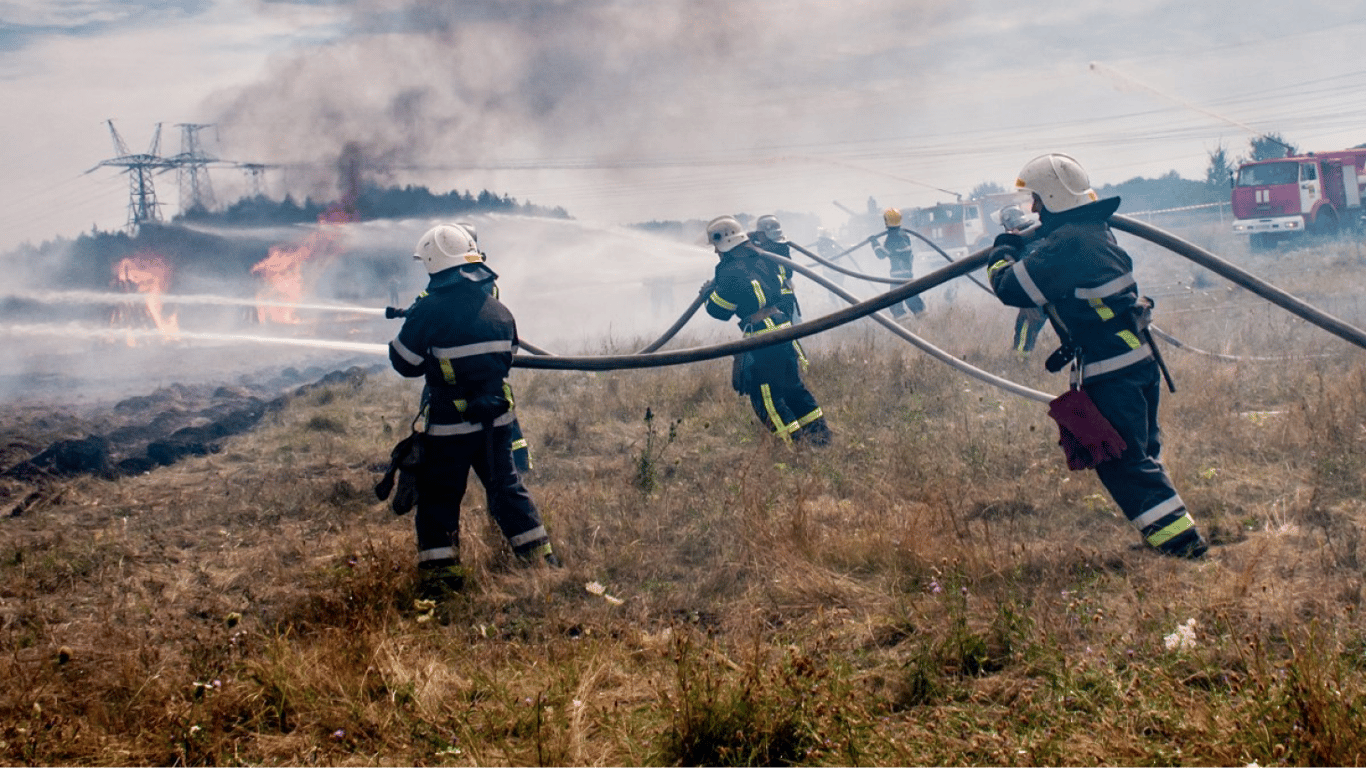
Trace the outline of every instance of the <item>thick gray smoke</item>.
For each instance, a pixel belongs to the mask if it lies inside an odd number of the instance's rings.
[[[915,59],[916,41],[930,38],[943,16],[936,3],[859,5],[846,10],[825,2],[719,2],[712,0],[667,0],[663,2],[513,2],[486,0],[407,2],[357,2],[346,37],[278,62],[261,82],[213,100],[226,155],[287,164],[286,182],[294,193],[331,194],[334,178],[330,166],[348,141],[360,144],[372,179],[408,180],[416,177],[463,188],[474,169],[532,167],[645,169],[667,176],[688,163],[737,164],[735,176],[785,174],[783,155],[801,155],[812,142],[853,142],[899,135],[913,84],[945,62]],[[531,201],[563,206],[576,216],[573,189],[565,189],[565,199]],[[698,197],[717,193],[699,187]]]

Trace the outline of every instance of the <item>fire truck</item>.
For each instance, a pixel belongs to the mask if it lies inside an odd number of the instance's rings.
[[[989,194],[979,199],[961,200],[949,203],[939,203],[933,206],[905,210],[903,225],[920,233],[938,245],[953,258],[958,259],[989,245],[997,234],[1001,231],[994,217],[1004,205],[1020,202],[1018,193]]]
[[[1234,177],[1231,204],[1234,219],[1232,232],[1251,236],[1249,246],[1256,249],[1273,247],[1281,240],[1306,233],[1335,234],[1342,228],[1357,228],[1362,214],[1362,199],[1366,194],[1366,147],[1349,150],[1310,154],[1244,163],[1239,167]]]

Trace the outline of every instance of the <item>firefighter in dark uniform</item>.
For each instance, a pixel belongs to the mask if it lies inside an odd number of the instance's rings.
[[[877,257],[889,261],[889,276],[902,281],[909,281],[913,279],[913,252],[910,235],[901,228],[902,220],[901,212],[895,208],[888,208],[882,213],[886,229],[882,242],[872,239],[871,244]],[[890,307],[894,318],[901,318],[908,310],[918,316],[926,309],[921,297],[916,295]]]
[[[774,215],[762,215],[756,221],[756,230],[748,235],[751,241],[760,249],[786,259],[791,259],[790,245],[783,234],[779,220]],[[794,323],[801,323],[801,312],[792,282],[792,273],[787,265],[775,262],[770,262],[776,271],[781,286],[778,304]]]
[[[529,445],[524,435],[514,411],[513,421],[509,426],[512,437],[512,446],[514,463],[520,473],[527,474],[532,468],[529,450]],[[455,224],[468,233],[478,248],[478,235],[474,223],[462,221]],[[496,299],[500,299],[500,291],[494,279],[481,284],[489,295]],[[413,307],[406,309],[389,308],[386,312],[386,317],[406,317]],[[480,249],[479,256],[487,263],[487,254]],[[426,296],[428,292],[424,291],[417,296],[414,303]],[[510,385],[508,389],[509,398],[513,398]],[[424,392],[424,404],[427,397]]]
[[[1036,345],[1038,335],[1047,321],[1044,311],[1037,307],[1020,307],[1017,313],[1012,338],[1012,348],[1020,361],[1024,362]],[[1037,217],[1026,213],[1017,205],[1012,204],[1002,208],[999,215],[1000,223],[1006,232],[1021,235],[1026,241],[1025,256],[1037,241],[1032,237],[1039,225]]]
[[[711,316],[724,321],[736,317],[746,337],[759,335],[791,326],[791,318],[781,306],[781,283],[770,261],[762,257],[735,217],[723,216],[711,221],[707,228],[707,237],[719,256],[706,309]],[[827,445],[832,437],[821,408],[802,380],[801,369],[804,360],[799,343],[793,342],[768,346],[742,355],[736,389],[749,397],[753,408],[762,423],[785,442],[803,442],[818,446]]]
[[[405,377],[425,377],[428,392],[422,441],[423,459],[417,478],[418,501],[415,516],[421,589],[429,597],[460,589],[464,574],[459,565],[459,512],[471,468],[487,490],[489,511],[519,560],[559,565],[541,518],[513,463],[510,426],[514,418],[506,380],[518,342],[515,321],[509,310],[491,295],[490,284],[497,276],[486,266],[473,238],[460,226],[446,224],[432,228],[420,239],[413,258],[422,262],[431,276],[423,298],[410,308],[397,337],[390,343],[389,356],[394,369]]]
[[[1145,302],[1139,296],[1130,256],[1119,247],[1107,223],[1120,204],[1118,197],[1099,200],[1083,167],[1073,158],[1063,154],[1047,154],[1029,161],[1020,172],[1015,187],[1032,194],[1032,209],[1041,219],[1034,246],[1027,250],[1022,237],[1008,233],[999,235],[987,269],[995,292],[1004,305],[1045,308],[1060,338],[1077,350],[1072,374],[1080,377],[1080,387],[1127,444],[1121,455],[1094,465],[1098,478],[1145,542],[1164,554],[1195,558],[1207,552],[1207,544],[1160,461],[1161,439],[1158,416],[1161,375],[1146,329]]]

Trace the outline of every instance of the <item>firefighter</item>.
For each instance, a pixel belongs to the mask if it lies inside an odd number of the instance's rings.
[[[791,326],[792,320],[780,304],[781,284],[769,261],[763,257],[735,217],[722,216],[708,223],[706,233],[719,258],[706,306],[708,314],[723,321],[735,316],[746,338]],[[742,355],[733,384],[738,392],[749,397],[752,407],[762,423],[783,441],[825,446],[830,442],[831,434],[820,406],[803,382],[801,372],[806,358],[796,341],[765,347]]]
[[[846,249],[824,228],[817,228],[814,247],[818,255],[827,261],[833,262]],[[829,279],[838,285],[843,286],[845,277],[844,273],[829,267],[824,267],[824,272]]]
[[[528,444],[514,410],[513,420],[509,426],[512,437],[512,445],[514,464],[519,472],[526,475],[532,468]],[[478,248],[478,239],[477,230],[474,224],[466,221],[460,221],[455,225],[465,230]],[[491,280],[483,284],[487,292],[495,299],[500,299],[500,291],[495,281]],[[389,313],[393,316],[406,316],[411,310],[411,305],[408,309]],[[479,249],[479,256],[483,261],[487,261],[487,254]],[[424,291],[416,297],[415,302],[428,294]],[[509,398],[513,398],[511,389],[509,384],[508,391]]]
[[[888,208],[882,212],[886,228],[881,244],[874,238],[871,243],[877,258],[889,260],[889,276],[904,281],[913,280],[913,253],[910,236],[901,228],[902,220],[901,212],[895,208]],[[917,295],[912,296],[890,308],[894,318],[901,318],[908,310],[918,317],[925,309],[922,299]]]
[[[425,377],[428,396],[421,439],[422,462],[417,474],[418,501],[415,515],[420,589],[424,597],[439,597],[463,587],[463,572],[459,564],[459,517],[471,468],[487,491],[489,511],[516,555],[522,562],[560,565],[537,509],[513,465],[510,426],[514,419],[506,378],[518,343],[515,320],[505,306],[491,295],[491,284],[498,276],[485,265],[474,240],[462,226],[446,224],[433,227],[419,240],[413,258],[422,262],[430,276],[424,297],[411,307],[396,338],[389,345],[389,358],[395,370],[405,377]]]
[[[756,221],[756,230],[748,234],[749,239],[760,249],[784,258],[790,259],[790,245],[783,234],[779,220],[773,215],[762,215]],[[779,304],[795,324],[801,322],[801,310],[793,286],[793,277],[788,265],[770,261],[776,271],[781,287]]]
[[[1037,307],[1020,307],[1017,313],[1012,338],[1012,348],[1021,363],[1025,362],[1036,345],[1038,335],[1047,320],[1043,310]],[[1012,204],[1002,208],[999,214],[1000,223],[1006,232],[1021,235],[1026,241],[1025,256],[1032,247],[1031,239],[1039,227],[1037,216],[1027,214],[1017,205]]]
[[[996,296],[1007,306],[1044,308],[1065,348],[1077,351],[1071,365],[1079,387],[1122,440],[1125,448],[1113,458],[1094,457],[1090,460],[1102,484],[1145,542],[1164,554],[1193,558],[1203,556],[1209,547],[1160,461],[1161,437],[1158,419],[1160,367],[1146,330],[1145,300],[1140,299],[1129,256],[1118,244],[1107,223],[1120,204],[1118,196],[1099,200],[1082,165],[1066,154],[1047,154],[1026,162],[1016,181],[1016,187],[1032,195],[1032,210],[1041,216],[1036,245],[1027,251],[1023,237],[1008,232],[997,236],[988,271]],[[1063,351],[1050,360],[1049,370],[1061,370],[1069,354]]]

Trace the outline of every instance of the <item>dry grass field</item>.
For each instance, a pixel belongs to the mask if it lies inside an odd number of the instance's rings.
[[[320,765],[1346,765],[1366,763],[1366,363],[1366,353],[1219,280],[1137,244],[1141,288],[1158,298],[1157,324],[1194,348],[1247,359],[1232,360],[1165,347],[1179,390],[1164,400],[1165,462],[1213,548],[1203,561],[1172,560],[1145,550],[1091,473],[1068,472],[1044,405],[995,390],[938,363],[868,322],[808,341],[809,380],[837,436],[828,450],[791,450],[764,435],[729,384],[729,361],[608,373],[515,370],[513,380],[536,467],[527,479],[566,567],[518,568],[489,520],[477,484],[467,498],[462,556],[474,575],[463,596],[436,608],[418,602],[411,517],[396,518],[371,492],[391,446],[407,429],[419,386],[388,373],[361,374],[295,396],[218,452],[115,481],[81,476],[51,485],[44,501],[0,522],[0,763],[23,765],[265,764]],[[1053,336],[1022,366],[1007,349],[1013,312],[967,298],[966,283],[951,306],[939,295],[911,329],[979,366],[1047,392],[1061,392],[1066,380],[1041,370]],[[1366,261],[1350,242],[1232,259],[1360,327]]]

